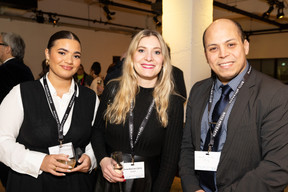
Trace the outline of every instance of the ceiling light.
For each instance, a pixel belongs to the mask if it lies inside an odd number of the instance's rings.
[[[264,18],[268,18],[273,10],[274,8],[274,4],[270,4],[270,7],[269,8],[263,15]]]
[[[56,18],[56,15],[53,15],[49,14],[49,20],[48,18],[49,23],[52,23],[53,25],[57,25],[60,19],[61,18]]]
[[[158,27],[162,25],[161,21],[158,20],[158,16],[157,15],[153,17],[153,19],[156,24],[157,27],[158,25]]]
[[[39,23],[44,23],[45,19],[44,20],[43,12],[42,11],[38,11],[37,13],[36,11],[36,21]]]
[[[278,19],[282,19],[284,16],[284,9],[285,5],[284,7],[284,2],[277,2],[276,6],[278,7],[277,18]]]
[[[277,9],[278,7],[277,17],[276,15],[277,19],[280,19],[284,17],[284,10],[285,6],[283,1],[281,0],[267,0],[267,2],[269,5],[269,9],[264,13],[263,13],[262,17],[265,18],[269,18],[269,17],[271,13],[274,9],[274,5]]]
[[[283,7],[281,10],[279,7],[277,15],[277,19],[282,19],[284,16]]]
[[[105,10],[107,20],[112,20],[112,17],[110,16],[115,15],[115,12],[111,12],[106,4],[103,8],[104,12]]]

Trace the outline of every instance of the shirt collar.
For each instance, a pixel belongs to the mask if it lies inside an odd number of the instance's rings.
[[[56,89],[53,86],[50,81],[48,77],[49,72],[47,72],[46,75],[47,82],[51,95],[57,95]],[[69,95],[72,95],[74,92],[75,82],[73,78],[72,79],[71,84],[68,92],[64,94],[67,95],[65,94]],[[76,83],[77,88],[76,97],[78,97],[79,93],[79,87]],[[40,80],[43,85],[43,76]]]
[[[15,58],[16,57],[11,57],[7,59],[3,62],[3,64],[10,60]]]
[[[248,70],[250,65],[247,60],[247,64],[244,70],[230,81],[229,81],[228,85],[232,88],[233,92],[235,92],[239,84],[244,77],[244,76]],[[215,90],[216,91],[218,91],[220,88],[222,84],[222,82],[217,78],[216,77]]]

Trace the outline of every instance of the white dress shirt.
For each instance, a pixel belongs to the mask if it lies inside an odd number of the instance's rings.
[[[18,137],[19,131],[23,121],[24,116],[23,109],[22,100],[20,90],[20,85],[16,85],[4,99],[0,106],[0,161],[8,166],[15,171],[21,173],[30,175],[36,178],[43,172],[40,169],[43,160],[46,154],[41,152],[25,149],[25,146],[21,144],[16,142],[16,138]],[[47,78],[48,86],[50,90],[53,101],[60,121],[61,121],[66,110],[70,100],[74,92],[74,87],[75,83],[73,79],[68,93],[63,94],[62,98],[58,97],[55,89],[50,82],[48,76]],[[97,165],[96,159],[90,142],[85,148],[85,152],[90,158],[91,162],[91,166],[90,170],[94,169]],[[65,136],[70,127],[73,112],[74,104],[65,123],[63,130]],[[91,126],[93,125],[95,118],[96,113],[99,105],[99,100],[100,99],[96,98],[96,102],[93,121],[91,122]],[[78,88],[76,96],[79,96]],[[43,79],[40,80],[43,86]]]

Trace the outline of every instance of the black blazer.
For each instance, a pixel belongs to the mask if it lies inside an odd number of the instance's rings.
[[[226,141],[222,150],[220,160],[217,171],[216,179],[219,192],[237,191],[241,192],[246,191],[270,191],[272,192],[283,191],[288,182],[288,87],[280,82],[252,69],[250,77],[241,89],[237,97],[228,120]],[[199,182],[197,174],[194,170],[194,150],[200,151],[201,119],[209,98],[209,93],[213,80],[210,78],[199,82],[194,85],[191,91],[187,106],[186,123],[182,143],[180,161],[179,163],[182,186],[184,192],[189,191],[193,192],[200,189]]]
[[[0,104],[4,98],[14,86],[22,82],[34,80],[34,78],[30,68],[23,63],[23,60],[19,60],[15,58],[13,58],[4,63],[5,64],[0,65]]]

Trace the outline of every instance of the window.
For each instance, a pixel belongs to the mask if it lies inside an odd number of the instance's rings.
[[[281,81],[286,84],[288,84],[288,58],[276,58],[272,59],[248,59],[248,61],[254,69],[255,69],[268,75]]]

